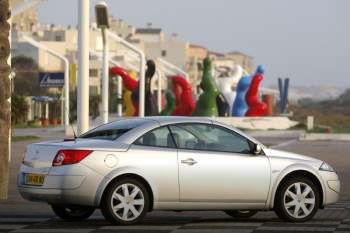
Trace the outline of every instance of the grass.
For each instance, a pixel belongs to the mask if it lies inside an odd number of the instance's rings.
[[[58,126],[54,126],[50,125],[46,127],[36,125],[32,124],[22,123],[24,124],[17,124],[11,127],[19,129],[32,128],[51,128],[60,127]]]
[[[12,136],[11,141],[14,142],[28,141],[37,140],[41,138],[33,135],[25,135],[23,136]]]
[[[314,116],[315,124],[315,128],[310,132],[315,133],[350,133],[350,115],[348,111],[348,107],[341,108],[343,109],[337,108],[337,109],[329,107],[319,108],[311,106],[310,107],[306,107],[290,106],[291,112],[292,110],[294,114],[292,119],[297,121],[301,123],[298,127],[306,129],[306,120],[307,116]]]

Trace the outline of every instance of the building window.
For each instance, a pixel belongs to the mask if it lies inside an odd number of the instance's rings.
[[[167,51],[166,50],[162,50],[161,55],[162,57],[166,57],[167,55]]]
[[[56,35],[55,37],[55,41],[63,41],[63,37],[59,35]]]
[[[99,94],[98,91],[98,87],[94,86],[90,86],[89,88],[89,92],[91,96],[95,96]]]
[[[89,72],[89,76],[92,77],[98,77],[98,70],[96,69],[90,69]]]

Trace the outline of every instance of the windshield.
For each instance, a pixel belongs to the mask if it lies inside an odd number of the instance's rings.
[[[79,137],[79,138],[88,139],[111,140],[115,140],[127,132],[141,125],[147,121],[140,119],[129,119],[127,120],[122,120],[110,123],[103,125],[91,130],[84,134]]]

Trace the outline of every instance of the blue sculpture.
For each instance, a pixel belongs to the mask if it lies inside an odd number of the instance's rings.
[[[241,78],[237,86],[237,91],[236,89],[237,94],[234,103],[232,111],[232,116],[240,117],[244,117],[248,110],[248,106],[246,100],[246,94],[251,84],[253,78],[256,74],[260,74],[263,75],[265,71],[264,67],[261,65],[259,65],[256,70],[255,74],[249,76],[245,76]]]
[[[263,66],[261,65],[260,65],[257,67],[256,74],[264,74],[265,72],[265,70]]]
[[[248,89],[250,86],[252,80],[252,76],[243,76],[238,83],[236,92],[237,92],[233,107],[232,112],[232,116],[240,117],[244,117],[248,109],[248,107],[246,101],[246,93]]]

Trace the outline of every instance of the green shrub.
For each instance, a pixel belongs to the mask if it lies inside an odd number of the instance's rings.
[[[11,110],[12,124],[20,124],[25,122],[28,111],[28,105],[26,101],[24,96],[18,95],[13,95],[11,101]]]

